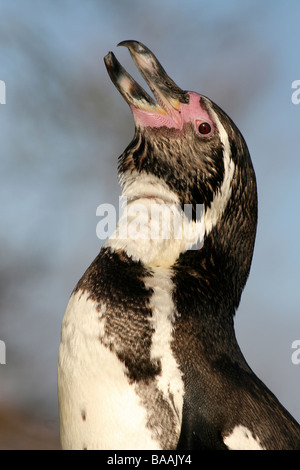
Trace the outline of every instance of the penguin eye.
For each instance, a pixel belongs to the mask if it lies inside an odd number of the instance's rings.
[[[198,127],[198,130],[200,134],[205,135],[209,134],[211,131],[211,126],[210,124],[206,122],[202,122]]]

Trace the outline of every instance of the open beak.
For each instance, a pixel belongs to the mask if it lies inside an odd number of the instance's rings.
[[[189,99],[189,94],[185,91],[181,90],[167,74],[153,53],[145,46],[139,42],[130,40],[124,41],[118,44],[120,46],[126,46],[129,50],[134,62],[149,86],[155,97],[157,102],[146,92],[120,64],[113,53],[110,51],[104,59],[109,75],[114,84],[129,105],[147,112],[156,113],[167,115],[176,122],[180,119],[179,112],[181,103],[188,103]]]

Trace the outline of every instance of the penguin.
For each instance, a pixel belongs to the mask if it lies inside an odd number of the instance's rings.
[[[119,158],[118,168],[124,207],[115,232],[105,241],[98,255],[79,281],[70,298],[62,323],[58,365],[58,389],[61,445],[63,449],[120,450],[300,450],[300,426],[249,366],[237,342],[234,326],[234,318],[251,266],[257,226],[257,190],[255,173],[245,140],[229,116],[208,98],[197,93],[183,90],[170,78],[154,54],[141,42],[130,40],[118,44],[128,48],[134,62],[152,91],[153,98],[126,71],[110,51],[104,59],[111,80],[131,108],[135,126],[133,139]]]

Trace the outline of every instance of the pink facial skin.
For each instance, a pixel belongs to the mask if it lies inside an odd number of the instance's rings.
[[[204,135],[208,137],[213,133],[214,127],[213,123],[209,115],[205,109],[201,107],[201,95],[193,92],[189,92],[190,99],[188,104],[180,103],[180,107],[179,110],[172,108],[172,116],[169,114],[161,114],[158,112],[151,112],[140,109],[130,105],[136,125],[140,127],[150,127],[155,128],[164,127],[182,130],[185,123],[192,122],[194,125],[195,131],[199,134],[198,127],[203,122],[207,123],[211,126],[211,130],[208,134]]]

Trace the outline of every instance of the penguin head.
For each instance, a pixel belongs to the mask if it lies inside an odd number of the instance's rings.
[[[217,257],[233,260],[231,264],[243,264],[245,273],[249,272],[254,243],[257,219],[257,200],[255,175],[247,146],[243,137],[229,116],[208,98],[197,93],[183,90],[169,77],[155,56],[146,46],[136,41],[124,41],[118,45],[127,46],[137,67],[153,92],[156,101],[134,80],[120,64],[111,51],[104,60],[111,79],[131,108],[135,124],[135,134],[132,141],[120,157],[119,166],[121,181],[127,192],[137,198],[142,195],[148,198],[160,197],[165,202],[178,203],[183,209],[186,205],[192,208],[191,218],[195,222],[197,214],[197,206],[203,206],[203,245],[198,251],[203,254],[206,248]],[[189,250],[181,250],[180,256],[188,255]]]

